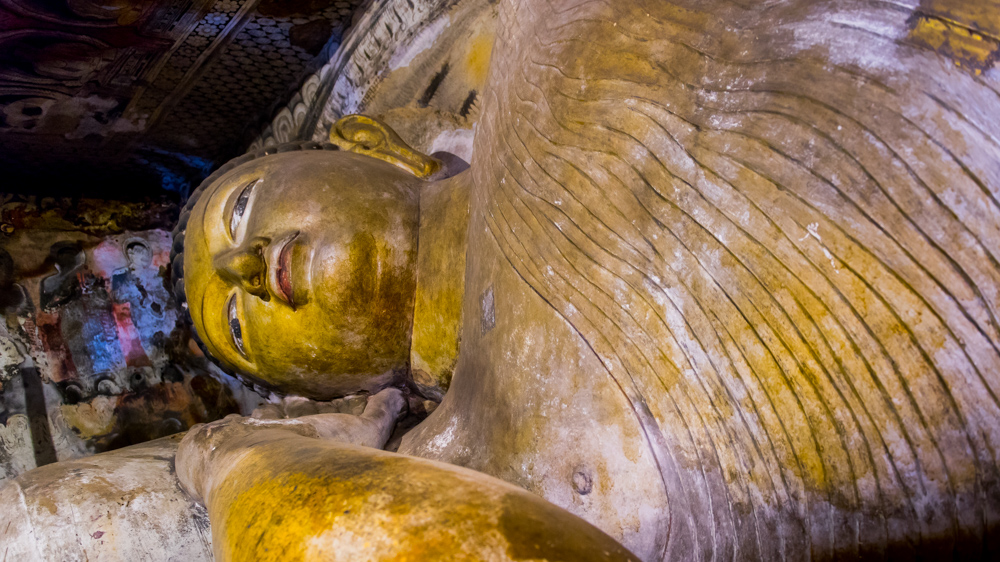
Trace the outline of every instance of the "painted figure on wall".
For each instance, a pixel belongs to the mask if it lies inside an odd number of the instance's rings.
[[[363,415],[314,414],[293,419],[233,418],[191,430],[176,450],[177,477],[184,489],[207,509],[217,559],[483,558],[512,559],[672,559],[994,558],[999,547],[1000,335],[996,321],[1000,300],[1000,147],[997,2],[926,1],[921,4],[794,1],[744,5],[726,0],[620,3],[503,1],[471,169],[461,172],[412,149],[377,120],[350,115],[330,131],[338,152],[315,145],[286,145],[239,159],[215,173],[190,200],[175,235],[174,280],[205,348],[225,365],[261,385],[319,400],[361,390],[373,394]],[[457,318],[448,298],[418,309],[420,290],[460,292],[461,346],[446,395],[431,415],[403,438],[397,455],[381,451],[404,399],[391,385],[405,378],[419,325]],[[468,228],[455,240],[426,219],[466,192]],[[447,285],[450,256],[456,247],[464,257],[462,285]],[[535,492],[534,501],[489,476]],[[31,510],[16,519],[21,530],[32,526]]]
[[[151,230],[108,234],[107,216],[124,210],[107,201],[98,211],[96,227],[86,223],[87,208],[78,201],[16,201],[7,196],[0,212],[11,226],[0,241],[5,247],[18,248],[17,256],[0,249],[0,310],[5,315],[0,337],[0,423],[6,423],[8,435],[0,448],[0,460],[28,458],[31,463],[11,462],[0,479],[9,479],[37,465],[89,455],[165,436],[237,411],[249,412],[253,406],[242,407],[239,383],[220,384],[201,359],[189,356],[184,330],[177,331],[178,307],[164,284],[169,267],[170,235],[165,230]],[[132,215],[136,221],[152,220]]]

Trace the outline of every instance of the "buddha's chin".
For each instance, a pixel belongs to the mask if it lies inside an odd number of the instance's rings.
[[[313,400],[326,401],[361,392],[373,394],[395,383],[400,376],[401,370],[390,369],[380,373],[360,373],[342,374],[334,376],[326,375],[316,375],[315,384],[305,384],[300,390],[299,394]]]
[[[326,401],[362,392],[374,393],[397,382],[403,372],[401,368],[391,368],[380,372],[374,371],[337,372],[332,370],[317,370],[313,368],[290,365],[286,365],[279,370],[281,376],[273,377],[264,372],[258,375],[240,375],[245,379],[281,393],[301,396],[311,400]]]

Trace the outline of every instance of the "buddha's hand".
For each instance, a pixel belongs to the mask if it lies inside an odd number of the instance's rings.
[[[268,402],[258,407],[251,413],[250,417],[262,419],[276,419],[295,418],[318,414],[336,413],[360,415],[365,411],[368,401],[375,397],[362,394],[358,394],[327,401],[317,401],[298,396],[287,396],[276,402]]]
[[[341,413],[321,413],[292,418],[270,419],[232,415],[217,421],[192,427],[181,442],[176,457],[176,471],[182,487],[195,499],[202,501],[215,478],[224,478],[229,471],[253,446],[295,435],[325,440],[331,440],[382,449],[388,439],[399,417],[405,409],[406,403],[401,391],[395,388],[387,388],[368,398],[362,414],[356,415]]]

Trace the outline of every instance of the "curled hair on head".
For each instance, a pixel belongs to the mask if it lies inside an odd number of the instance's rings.
[[[339,150],[334,144],[309,141],[294,141],[268,147],[236,157],[221,166],[202,181],[197,188],[193,190],[182,208],[178,221],[172,232],[172,244],[170,256],[169,281],[172,292],[180,308],[185,311],[185,321],[190,322],[190,316],[187,312],[184,283],[183,259],[185,235],[188,220],[194,206],[208,187],[235,168],[250,161],[274,154],[304,150]],[[272,390],[258,381],[252,381],[240,374],[240,380],[263,395]],[[192,330],[192,335],[205,355],[221,366],[207,351],[196,332]]]

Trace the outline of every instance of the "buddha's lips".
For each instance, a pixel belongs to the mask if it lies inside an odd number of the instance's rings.
[[[278,258],[276,279],[278,284],[276,288],[283,298],[294,308],[295,304],[292,298],[294,294],[291,279],[291,262],[293,243],[297,235],[291,238],[282,248]]]

